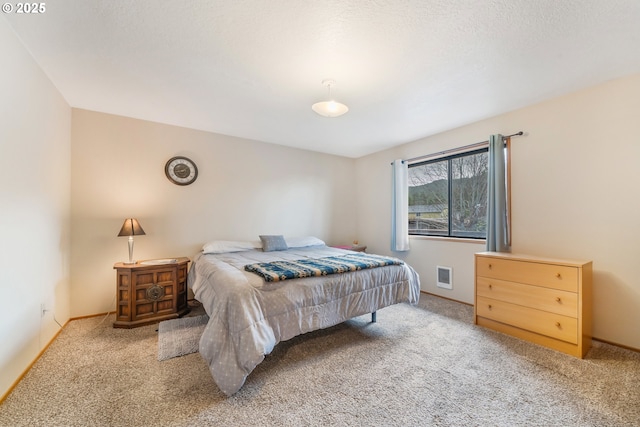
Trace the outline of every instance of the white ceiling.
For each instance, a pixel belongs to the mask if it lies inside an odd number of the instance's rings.
[[[636,0],[190,0],[49,0],[42,15],[2,14],[71,106],[351,157],[357,157],[437,133],[622,76],[640,72],[640,1]],[[351,110],[339,118],[325,118],[314,114],[310,105],[328,97],[321,80],[330,78],[336,81],[331,93]],[[520,129],[495,129],[501,133]]]

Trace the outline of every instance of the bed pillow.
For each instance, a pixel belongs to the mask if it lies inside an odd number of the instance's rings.
[[[313,246],[325,246],[326,244],[324,241],[316,237],[310,236],[304,237],[294,237],[290,238],[290,237],[285,238],[286,243],[289,248],[297,248]]]
[[[228,241],[218,240],[207,243],[203,247],[203,254],[214,254],[245,251],[255,249],[259,249],[262,247],[261,242],[256,241],[252,242],[246,241]]]
[[[262,243],[262,248],[264,252],[277,251],[284,250],[288,249],[287,243],[282,235],[259,235]]]

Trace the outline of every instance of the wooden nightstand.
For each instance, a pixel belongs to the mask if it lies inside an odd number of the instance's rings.
[[[367,247],[366,245],[354,244],[355,245],[350,245],[334,246],[337,248],[354,251],[357,252],[365,252]]]
[[[144,261],[134,264],[116,263],[113,268],[117,270],[117,299],[116,320],[113,324],[114,328],[131,328],[183,316],[189,312],[187,300],[187,268],[190,258],[182,257],[171,263],[156,263],[152,260]]]

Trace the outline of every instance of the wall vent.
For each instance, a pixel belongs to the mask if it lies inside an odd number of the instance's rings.
[[[437,266],[437,287],[447,289],[452,289],[452,268],[450,267]]]

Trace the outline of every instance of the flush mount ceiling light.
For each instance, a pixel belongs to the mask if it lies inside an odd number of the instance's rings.
[[[327,101],[318,102],[312,105],[313,111],[322,116],[327,117],[337,117],[342,115],[349,111],[349,108],[345,105],[332,99],[331,94],[331,86],[335,85],[335,81],[330,79],[322,80],[322,85],[328,87],[328,95],[329,100]]]

